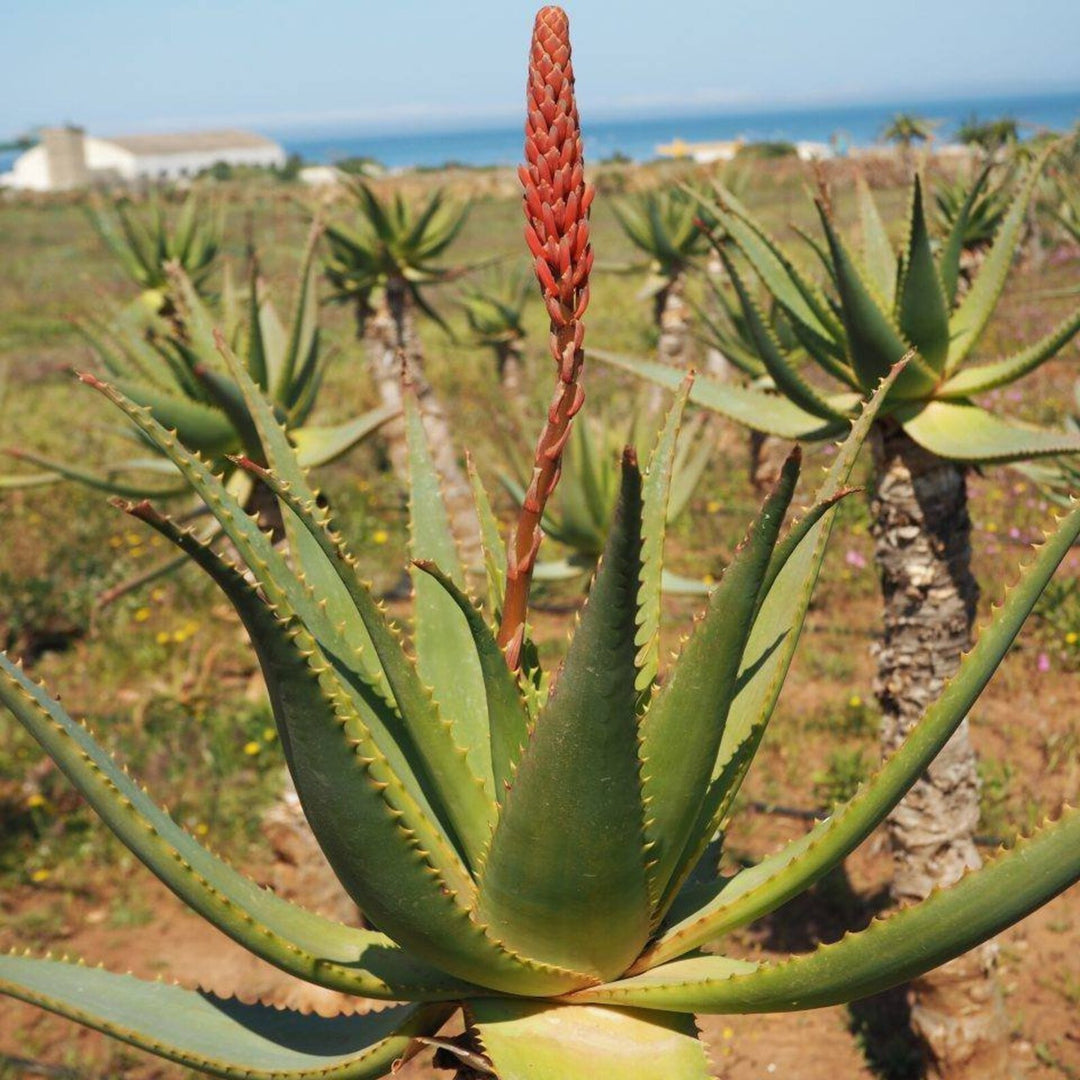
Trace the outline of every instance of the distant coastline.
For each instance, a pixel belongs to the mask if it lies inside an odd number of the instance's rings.
[[[1025,137],[1041,130],[1069,131],[1080,119],[1080,90],[1067,93],[1007,95],[974,99],[954,98],[908,104],[903,102],[744,111],[619,118],[592,122],[582,119],[587,159],[597,162],[620,154],[638,163],[656,158],[656,145],[679,138],[692,143],[744,138],[750,141],[826,142],[837,134],[850,146],[860,147],[875,143],[892,115],[906,111],[938,122],[935,139],[945,143],[964,120],[974,114],[985,120],[1008,115],[1018,120]],[[371,157],[390,168],[424,167],[433,168],[452,162],[473,166],[513,165],[520,161],[522,140],[520,124],[460,131],[389,134],[357,134],[344,129],[325,133],[268,131],[291,152],[298,153],[307,161],[329,164],[347,157]]]
[[[583,121],[586,155],[593,162],[619,156],[638,162],[655,159],[657,145],[679,138],[691,143],[740,139],[749,141],[826,142],[837,135],[845,146],[864,147],[875,143],[892,115],[905,111],[936,121],[935,140],[947,143],[959,125],[972,114],[983,120],[1009,116],[1017,120],[1025,137],[1042,130],[1067,131],[1080,122],[1080,89],[1071,92],[1005,94],[975,98],[956,97],[921,101],[791,107],[752,110],[681,113]],[[457,130],[386,134],[363,133],[346,127],[324,130],[262,130],[310,164],[330,164],[348,158],[369,157],[392,169],[437,168],[452,162],[474,167],[511,166],[521,160],[522,128],[517,124]],[[0,172],[8,169],[17,152],[0,152]]]

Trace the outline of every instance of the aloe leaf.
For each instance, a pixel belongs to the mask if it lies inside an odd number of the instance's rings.
[[[494,789],[487,718],[487,703],[483,675],[467,623],[454,601],[435,580],[415,567],[413,571],[415,648],[421,679],[431,688],[443,714],[451,723],[456,743],[466,751],[472,773],[480,779],[494,804]],[[407,385],[404,397],[410,485],[410,555],[415,560],[432,561],[461,588],[465,588],[465,576],[443,501],[440,480],[431,455],[415,393]]]
[[[672,473],[671,488],[668,496],[666,518],[668,524],[677,520],[686,509],[709,464],[716,447],[717,427],[706,413],[700,411],[687,425],[680,430]]]
[[[138,405],[149,408],[155,420],[165,428],[181,433],[183,439],[192,449],[213,454],[239,449],[238,434],[231,420],[221,411],[202,404],[189,398],[161,391],[154,387],[119,378],[113,385],[123,394]]]
[[[601,1077],[622,1080],[706,1080],[712,1076],[693,1016],[631,1009],[613,1009],[600,1006],[567,1006],[488,998],[471,1002],[466,1013],[501,1080],[596,1080]]]
[[[305,425],[290,432],[299,463],[305,469],[317,468],[335,461],[389,421],[400,415],[400,410],[395,406],[389,405],[376,408],[342,423],[327,426]]]
[[[674,903],[682,882],[687,878],[718,829],[721,818],[732,801],[771,717],[799,638],[835,515],[835,502],[844,491],[859,451],[903,366],[897,364],[870,399],[837,452],[813,503],[826,507],[808,530],[799,530],[798,546],[783,551],[784,561],[778,572],[775,560],[765,578],[770,588],[758,598],[753,625],[744,652],[736,689],[713,770],[713,777],[693,828],[692,841],[681,855],[678,872],[671,880],[663,905]],[[656,962],[670,957],[667,931],[649,948],[662,954]],[[730,766],[736,756],[744,763],[740,769]]]
[[[785,397],[719,381],[698,375],[690,395],[691,402],[726,416],[753,429],[783,438],[812,441],[833,436],[846,429],[846,423],[841,421],[824,421],[794,404]],[[679,370],[655,361],[625,356],[598,349],[589,349],[590,357],[672,390],[677,390],[685,374]]]
[[[729,709],[736,693],[736,679],[749,636],[761,586],[798,478],[801,456],[797,448],[785,463],[779,482],[712,593],[705,617],[698,622],[670,675],[641,720],[642,789],[648,811],[645,828],[650,849],[649,878],[654,897],[663,897],[686,849],[697,842],[693,830],[712,776]]]
[[[1057,144],[1052,143],[1043,150],[1032,164],[1023,180],[976,278],[967,294],[950,318],[950,342],[945,371],[951,374],[967,356],[982,334],[996,306],[1012,264],[1034,190],[1045,163]]]
[[[648,933],[649,903],[646,881],[634,681],[636,664],[635,617],[641,570],[641,480],[631,453],[624,457],[622,490],[603,558],[561,670],[534,727],[505,800],[479,881],[479,913],[512,947],[543,960],[603,978],[624,970],[642,948]]]
[[[188,534],[179,532],[145,506],[137,508],[145,519],[180,544],[224,589],[240,615],[257,650],[281,736],[281,742],[306,815],[323,850],[345,888],[365,912],[417,956],[458,977],[509,993],[554,994],[587,981],[581,974],[533,961],[508,949],[477,920],[473,910],[474,888],[466,867],[448,841],[412,775],[407,748],[373,735],[376,720],[393,734],[394,719],[376,699],[361,713],[355,697],[345,693],[318,644],[295,620],[286,626],[267,606],[243,577]]]
[[[272,384],[268,379],[267,352],[263,334],[263,321],[261,317],[261,287],[259,277],[259,268],[256,254],[253,250],[250,254],[248,296],[248,338],[245,362],[248,373],[264,394]]]
[[[243,876],[180,828],[98,743],[86,727],[72,720],[56,700],[0,653],[0,699],[51,756],[106,824],[181,900],[255,955],[298,977],[339,991],[385,999],[432,999],[461,996],[464,985],[410,956],[383,934],[350,928],[291,904]]]
[[[281,507],[282,519],[293,562],[311,593],[324,605],[327,617],[356,651],[356,655],[369,677],[376,680],[381,676],[381,666],[365,620],[358,617],[358,607],[350,589],[355,576],[343,568],[337,550],[327,550],[321,522],[314,524],[316,493],[309,484],[298,452],[293,449],[289,434],[278,422],[270,402],[228,347],[220,341],[221,354],[227,365],[255,430],[260,456],[286,488],[289,497]]]
[[[320,511],[309,491],[306,503],[274,476],[249,462],[241,463],[258,475],[314,542],[318,554],[309,550],[304,563],[314,565],[319,556],[325,561],[316,580],[322,582],[326,569],[336,580],[326,586],[342,588],[352,606],[349,621],[354,622],[358,614],[364,628],[363,640],[373,648],[394,698],[399,719],[401,744],[410,752],[411,762],[440,818],[451,825],[467,862],[474,865],[486,843],[495,819],[493,795],[470,770],[463,750],[455,744],[449,723],[444,721],[432,696],[421,681],[415,663],[405,654],[400,635],[395,631],[359,576],[354,560],[337,535],[330,532],[328,517]],[[503,674],[508,671],[499,651]]]
[[[501,538],[499,524],[483,481],[471,455],[466,454],[466,463],[481,530],[481,539],[488,586],[488,606],[496,623],[501,612],[506,585],[506,550]]]
[[[114,467],[103,472],[95,472],[77,467],[30,451],[18,450],[8,450],[9,454],[21,460],[25,460],[49,471],[53,477],[67,479],[115,495],[134,498],[146,497],[157,498],[171,498],[188,493],[189,489],[186,484],[154,488],[145,483],[130,483],[114,478],[117,472],[140,471],[141,466],[130,466],[118,462]],[[12,479],[21,481],[28,478],[18,477]],[[170,466],[169,470],[175,477],[175,471]],[[40,478],[39,483],[49,482]],[[168,465],[163,458],[161,464]]]
[[[638,596],[637,628],[635,643],[638,648],[636,686],[639,706],[647,700],[659,669],[661,598],[663,571],[663,549],[674,462],[679,430],[686,403],[693,383],[693,376],[687,376],[683,380],[656,441],[642,485],[642,570]]]
[[[723,207],[701,200],[718,218],[750,262],[762,282],[792,320],[802,326],[821,347],[838,351],[842,335],[842,328],[815,287],[798,269],[792,260],[730,191],[717,184]]]
[[[801,375],[785,354],[732,261],[723,248],[719,247],[718,252],[741,301],[747,329],[768,372],[782,394],[805,411],[826,421],[838,421],[844,419],[843,414],[834,410],[826,399],[815,390]]]
[[[418,566],[437,580],[465,616],[471,633],[485,682],[491,745],[491,756],[496,798],[502,803],[527,739],[529,716],[518,686],[492,630],[468,595],[433,563],[421,562]]]
[[[1042,338],[1012,356],[976,365],[964,366],[936,390],[935,396],[940,399],[949,400],[966,398],[981,394],[1013,382],[1034,370],[1057,353],[1080,329],[1080,309],[1077,309]]]
[[[772,910],[807,887],[856,848],[886,816],[944,746],[993,675],[1052,574],[1080,534],[1080,507],[1074,508],[1042,546],[1002,604],[996,619],[980,634],[972,650],[963,659],[961,667],[901,746],[852,799],[807,833],[761,863],[686,899],[686,906],[699,908],[665,931],[652,954],[641,966],[648,967],[686,952]]]
[[[315,282],[317,270],[314,257],[317,242],[322,232],[317,223],[310,231],[299,273],[299,285],[288,343],[273,388],[272,399],[286,405],[292,405],[293,384],[299,367],[317,346],[318,330],[318,302]]]
[[[985,165],[970,189],[953,222],[952,227],[942,246],[939,265],[942,284],[950,311],[955,303],[959,277],[960,262],[964,247],[964,241],[972,210],[985,187],[994,164],[993,157]]]
[[[935,265],[925,213],[921,179],[916,175],[913,186],[907,246],[904,259],[896,313],[900,331],[906,340],[918,350],[920,356],[938,373],[943,370],[949,347],[949,312],[945,294]]]
[[[780,963],[742,972],[724,957],[696,957],[668,964],[634,978],[581,992],[574,1000],[707,1013],[754,1013],[808,1009],[843,1003],[889,989],[948,961],[996,935],[1080,880],[1080,812],[1066,807],[1057,823],[1048,824],[952,886],[838,941]]]
[[[863,258],[869,279],[877,293],[882,297],[888,309],[893,308],[897,274],[897,261],[882,217],[863,173],[859,171],[856,175],[856,191],[862,236]]]
[[[1061,432],[1024,425],[1017,421],[1001,418],[971,403],[956,401],[931,401],[924,404],[914,403],[896,408],[895,414],[907,434],[920,445],[941,457],[957,461],[1002,463],[1042,456],[1080,452],[1080,435],[1072,432]]]
[[[445,1006],[403,1006],[361,1015],[342,1015],[330,1018],[217,996],[161,982],[150,982],[71,962],[0,955],[0,991],[39,1006],[153,1054],[215,1076],[243,1080],[308,1080],[314,1076],[331,1080],[379,1080],[406,1051],[416,1036],[434,1032],[453,1010]]]
[[[862,385],[867,388],[875,386],[909,350],[909,346],[862,278],[856,265],[846,246],[834,227],[825,205],[818,199],[817,208],[828,242],[840,300],[850,359]],[[916,357],[910,361],[896,384],[896,393],[911,392],[922,396],[937,383],[933,371]]]

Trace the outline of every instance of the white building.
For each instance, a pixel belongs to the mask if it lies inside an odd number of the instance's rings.
[[[0,185],[26,190],[47,191],[65,190],[97,183],[171,181],[194,176],[218,163],[239,166],[282,167],[286,161],[286,153],[280,145],[260,135],[233,130],[156,135],[136,135],[105,138],[88,136],[80,128],[43,129],[40,143],[16,158],[11,172],[0,175]]]

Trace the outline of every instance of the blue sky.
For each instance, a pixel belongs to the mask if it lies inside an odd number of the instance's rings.
[[[77,122],[100,134],[235,125],[277,130],[317,126],[371,131],[504,121],[520,115],[526,53],[534,6],[514,0],[288,0],[0,0],[0,136],[10,136],[40,123]],[[710,2],[706,0],[580,0],[566,5],[571,16],[581,107],[595,116],[700,108],[741,110],[774,104],[925,99],[936,95],[973,96],[1000,91],[1080,88],[1080,2],[1070,0],[906,0],[882,5],[869,0]]]

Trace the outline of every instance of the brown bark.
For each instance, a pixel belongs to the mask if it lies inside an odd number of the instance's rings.
[[[460,463],[445,410],[424,373],[423,357],[404,281],[390,280],[385,290],[385,303],[366,321],[367,339],[372,372],[382,404],[400,408],[402,404],[402,366],[404,361],[417,395],[423,423],[435,465],[440,475],[443,494],[453,532],[463,561],[467,567],[482,565],[482,553],[478,523],[470,485]],[[408,477],[404,421],[397,419],[383,426],[387,455],[394,470],[403,481]]]
[[[654,296],[654,320],[658,331],[657,358],[660,363],[685,371],[691,367],[695,358],[691,328],[691,310],[685,298],[685,277],[680,273],[673,278],[669,284]],[[656,384],[650,384],[645,403],[645,408],[650,416],[658,416],[665,408],[668,392]]]
[[[970,647],[978,587],[971,570],[970,522],[964,467],[919,448],[895,423],[887,421],[874,430],[875,483],[872,501],[873,532],[884,603],[884,636],[876,650],[878,668],[875,689],[882,711],[882,747],[886,756],[894,751],[957,669],[963,653]],[[894,857],[893,896],[899,902],[919,901],[982,863],[973,838],[979,821],[979,781],[966,718],[946,747],[889,817],[887,829]],[[996,947],[990,943],[913,982],[912,1025],[925,1048],[929,1075],[950,1080],[997,1080],[1008,1075],[1008,1026],[994,975]]]
[[[521,418],[527,413],[527,399],[524,378],[524,360],[521,342],[517,340],[498,344],[496,351],[496,365],[504,401],[511,403]]]

